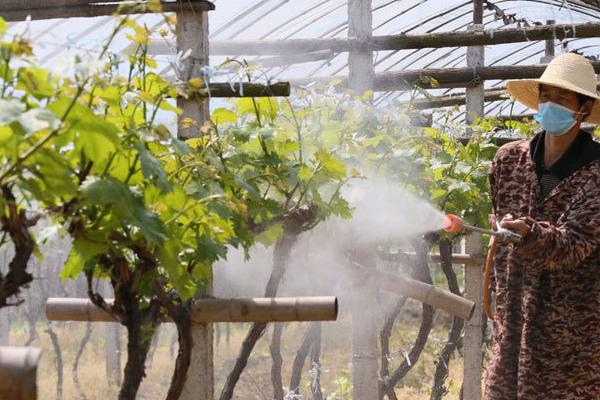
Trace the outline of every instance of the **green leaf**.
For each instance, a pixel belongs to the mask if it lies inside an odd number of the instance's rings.
[[[237,124],[237,118],[236,114],[232,111],[228,109],[224,108],[218,108],[214,110],[211,116],[211,121],[216,125],[221,125],[226,123]]]
[[[266,246],[270,246],[277,242],[283,235],[283,226],[280,222],[279,224],[275,224],[270,227],[256,237],[256,240],[262,243]]]
[[[138,227],[146,239],[152,242],[160,244],[167,239],[163,223],[158,215],[146,209],[141,198],[133,193],[126,185],[112,178],[99,179],[90,177],[81,185],[81,190],[89,203],[109,206],[113,206],[113,212],[125,219],[128,222]]]
[[[172,238],[164,242],[164,243],[158,250],[158,257],[162,267],[165,269],[173,285],[182,298],[187,299],[191,298],[197,292],[197,286],[185,269],[179,260],[178,255],[182,249],[179,240]]]
[[[19,83],[16,88],[23,89],[27,93],[39,100],[54,96],[56,90],[56,86],[52,81],[47,71],[38,67],[26,67],[19,69],[18,74]]]
[[[79,276],[82,271],[85,264],[85,261],[77,250],[73,249],[70,254],[61,270],[59,274],[62,280],[72,279],[75,280]]]
[[[140,155],[140,161],[143,175],[147,179],[152,180],[155,185],[164,193],[171,191],[171,186],[168,180],[168,177],[159,161],[150,153],[142,143],[137,143],[135,146]]]
[[[0,126],[0,143],[4,143],[10,140],[13,136],[13,130],[8,126]]]
[[[312,177],[313,176],[313,172],[307,165],[303,164],[302,164],[299,169],[298,174],[298,179],[301,181],[305,182],[309,181]]]
[[[332,179],[336,180],[340,180],[346,177],[346,166],[327,151],[321,148],[315,155],[315,156],[321,163],[326,172],[329,174]]]
[[[66,118],[69,129],[77,133],[80,136],[76,143],[76,147],[84,151],[87,158],[100,165],[107,158],[110,153],[115,151],[118,143],[118,136],[119,128],[99,115],[94,114],[92,110],[82,104],[76,103],[70,110]],[[67,111],[72,100],[64,97],[59,100],[50,104],[47,108],[53,111],[56,115],[62,118]]]
[[[0,18],[0,35],[4,35],[7,31],[8,29],[8,25],[5,20],[1,17]]]

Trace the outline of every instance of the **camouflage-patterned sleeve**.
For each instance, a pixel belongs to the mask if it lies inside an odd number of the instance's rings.
[[[532,228],[526,236],[522,245],[518,246],[518,251],[533,251],[537,256],[545,258],[542,264],[546,269],[553,270],[568,268],[575,268],[590,255],[600,248],[600,177],[593,176],[581,187],[579,193],[573,197],[572,202],[565,208],[565,212],[555,224],[545,221],[536,221],[529,217],[521,218]]]

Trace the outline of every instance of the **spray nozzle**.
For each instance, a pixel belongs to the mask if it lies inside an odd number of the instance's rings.
[[[450,233],[459,233],[462,231],[471,231],[496,236],[501,239],[518,243],[522,241],[522,236],[507,229],[501,228],[497,222],[496,230],[485,229],[470,225],[464,223],[460,217],[452,214],[447,214],[444,218],[442,225],[443,230]]]

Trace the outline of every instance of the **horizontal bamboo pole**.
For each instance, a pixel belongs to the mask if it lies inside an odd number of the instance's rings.
[[[430,77],[434,79],[440,87],[445,84],[458,84],[468,87],[475,86],[486,80],[527,79],[532,79],[539,78],[547,67],[547,64],[538,64],[534,65],[494,66],[473,69],[468,67],[460,68],[434,69],[427,69],[409,70],[384,73],[376,75],[374,86],[376,91],[384,91],[400,89],[405,89],[413,84],[427,88],[436,88],[436,83],[429,82],[426,77]],[[596,73],[600,73],[600,62],[596,61],[592,63]]]
[[[454,294],[450,292],[425,283],[395,274],[375,270],[371,272],[378,287],[383,290],[395,293],[402,296],[407,296],[447,312],[464,320],[469,320],[473,314],[475,307],[475,303],[463,297]]]
[[[229,41],[211,41],[211,55],[278,55],[304,53],[322,50],[330,50],[335,52],[374,51],[473,46],[492,45],[540,40],[574,38],[587,38],[600,37],[600,23],[589,22],[580,24],[547,25],[519,28],[497,29],[490,29],[479,32],[464,31],[452,32],[438,32],[422,34],[405,34],[382,36],[374,36],[368,39],[347,39],[343,38],[321,39],[304,39]]]
[[[539,78],[547,66],[546,64],[529,65],[492,66],[473,69],[465,67],[457,68],[433,68],[397,71],[375,74],[374,91],[380,92],[385,91],[406,90],[416,86],[428,89],[465,87],[473,87],[486,80],[529,79]],[[347,87],[347,77],[343,76],[304,78],[290,81],[293,86],[306,85],[311,82],[319,82],[326,83],[334,80],[339,81],[341,87]],[[592,64],[596,73],[600,73],[600,61],[593,61]],[[429,78],[433,78],[434,82]]]
[[[37,400],[36,374],[37,368],[41,353],[40,349],[29,347],[0,347],[0,399]]]
[[[336,53],[330,50],[323,50],[302,54],[298,54],[278,56],[264,58],[254,61],[248,63],[261,67],[274,67],[305,63],[325,60],[329,60],[335,57]]]
[[[337,319],[338,307],[337,297],[293,297],[291,298],[258,298],[236,299],[199,299],[192,306],[192,320],[197,323],[220,322],[275,322],[298,321],[328,321]],[[117,322],[116,318],[93,304],[89,299],[80,298],[48,298],[46,305],[46,313],[48,321],[82,321],[105,322]],[[112,306],[113,300],[107,300],[108,304]]]
[[[227,83],[209,83],[209,87],[210,97],[220,98],[239,97],[286,97],[290,95],[290,82],[279,82],[270,84],[244,83],[235,82],[231,84]],[[208,97],[209,93],[199,93],[200,96]]]
[[[463,92],[458,94],[454,94],[435,97],[428,99],[418,99],[411,101],[407,101],[399,102],[400,105],[410,105],[415,109],[423,110],[426,109],[449,107],[457,105],[464,105],[466,101],[466,96]],[[508,93],[504,90],[488,90],[484,92],[484,101],[489,102],[508,99]]]
[[[85,17],[95,17],[112,15],[118,11],[123,14],[134,13],[142,13],[139,1],[89,0],[0,0],[0,16],[7,21],[24,21],[29,15],[34,20],[58,18]],[[163,12],[176,12],[185,9],[192,9],[197,12],[201,12],[214,10],[214,6],[211,2],[204,0],[187,0],[183,1],[163,1]],[[120,4],[124,6],[119,10]]]
[[[451,264],[476,265],[483,266],[485,259],[481,257],[467,254],[457,253],[451,255]],[[412,260],[416,257],[416,253],[412,252],[401,252],[397,253],[379,253],[379,258],[384,261],[389,261],[404,262]],[[441,258],[439,254],[432,254],[428,256],[431,262],[440,262]]]

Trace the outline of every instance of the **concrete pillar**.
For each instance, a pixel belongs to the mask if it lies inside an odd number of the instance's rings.
[[[370,51],[357,51],[355,52],[349,52],[349,84],[350,88],[358,92],[362,92],[372,89],[374,76],[373,67],[373,53]],[[367,39],[372,36],[372,0],[348,0],[348,38]]]
[[[482,315],[483,265],[474,266],[465,266],[465,298],[476,302],[476,309],[471,319],[465,323],[464,346],[464,367],[463,400],[481,400],[481,382],[483,371],[483,358],[482,347],[483,343],[482,330]],[[469,138],[472,133],[468,126],[472,124],[476,118],[484,115],[484,86],[482,81],[479,85],[466,89],[466,120],[467,126],[466,134]],[[467,67],[475,69],[484,67],[484,46],[469,46],[467,50]],[[484,30],[483,21],[483,0],[474,0],[473,24],[468,29],[474,31],[480,31]],[[466,253],[473,255],[481,255],[483,244],[481,234],[471,234],[466,239]]]
[[[193,78],[208,79],[203,73],[201,69],[209,64],[208,21],[208,13],[186,8],[185,11],[181,11],[177,13],[177,50],[184,52],[191,50],[190,56],[183,60],[182,64],[178,73],[178,78],[186,82]],[[178,133],[178,137],[184,139],[195,137],[199,135],[198,126],[209,120],[209,101],[207,98],[189,99],[179,98],[176,105],[183,110],[183,114],[179,117]],[[188,118],[196,122],[190,126],[183,126],[182,122]]]
[[[185,82],[193,78],[209,79],[203,75],[201,68],[209,64],[208,25],[208,13],[187,8],[177,13],[177,50],[185,52],[191,48],[191,55],[184,61],[178,77]],[[194,346],[192,352],[191,363],[181,400],[212,400],[214,396],[213,334],[213,324],[193,324],[192,331]],[[178,99],[178,107],[184,110],[180,117],[178,128],[178,137],[184,139],[199,136],[199,127],[209,119],[209,103],[207,99]],[[212,282],[208,282],[208,286],[198,296],[210,296],[212,292]],[[188,118],[195,122],[190,125],[181,123]]]
[[[483,313],[482,303],[483,301],[483,265],[465,265],[465,297],[477,304],[471,320],[465,322],[464,345],[464,372],[463,395],[463,400],[481,400],[481,384],[483,373],[483,353],[482,349],[483,339],[482,327]],[[482,256],[482,251],[483,243],[481,235],[475,233],[467,236],[465,252],[474,256]]]
[[[354,289],[355,293],[351,301],[352,329],[352,366],[353,400],[373,400],[378,398],[379,390],[377,348],[377,323],[376,296],[377,292],[374,283],[368,280],[358,282]],[[377,255],[374,248],[360,248],[353,253],[353,260],[368,269],[376,268]]]
[[[547,64],[554,58],[555,54],[555,47],[554,49],[555,42],[554,38],[545,41],[545,55],[541,58],[540,63],[543,64]],[[553,20],[547,20],[546,23],[548,25],[552,25],[556,22]]]

